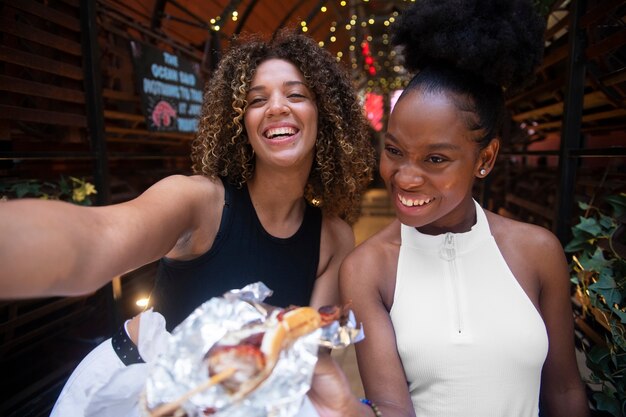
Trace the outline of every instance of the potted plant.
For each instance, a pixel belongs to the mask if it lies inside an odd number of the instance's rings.
[[[589,382],[600,387],[592,394],[592,401],[596,409],[606,412],[615,417],[626,417],[626,192],[606,197],[601,208],[584,203],[578,203],[584,214],[573,228],[573,239],[565,246],[565,251],[572,253],[571,278],[576,290],[575,298],[581,303],[583,319],[599,324],[605,343],[596,343],[585,349],[586,363],[590,371]]]
[[[8,184],[0,184],[0,199],[19,198],[24,198],[26,197],[67,201],[79,205],[92,205],[92,203],[90,195],[97,193],[93,184],[85,180],[70,176],[68,181],[65,177],[61,176],[57,182],[44,182],[37,180],[27,180]]]

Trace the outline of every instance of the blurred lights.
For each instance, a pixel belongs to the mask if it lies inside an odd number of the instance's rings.
[[[136,300],[135,304],[142,309],[148,306],[150,299],[145,297],[144,298],[140,298]]]

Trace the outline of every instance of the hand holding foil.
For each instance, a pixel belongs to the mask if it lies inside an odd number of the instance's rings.
[[[221,297],[212,298],[197,309],[175,329],[165,350],[156,360],[149,375],[145,391],[145,405],[148,410],[185,398],[179,408],[179,414],[191,417],[202,416],[233,417],[264,417],[268,416],[289,417],[297,413],[310,386],[319,347],[337,348],[345,347],[362,339],[362,330],[357,328],[352,312],[342,312],[338,320],[295,339],[291,338],[281,349],[276,359],[265,368],[268,372],[256,381],[254,375],[250,375],[249,381],[238,381],[227,383],[206,384],[209,379],[208,354],[223,346],[237,346],[241,341],[253,339],[258,335],[274,331],[278,322],[291,313],[289,309],[284,310],[262,303],[272,292],[262,283],[254,283],[240,290],[234,290]],[[204,385],[209,387],[189,396],[191,392]],[[240,392],[238,384],[247,388]]]

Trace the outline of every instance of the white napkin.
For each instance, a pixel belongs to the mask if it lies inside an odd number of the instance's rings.
[[[49,417],[140,417],[139,399],[147,378],[150,364],[166,344],[169,334],[165,329],[165,320],[161,314],[154,312],[150,309],[140,314],[139,341],[139,353],[146,362],[125,366],[114,352],[110,338],[101,343],[84,358],[70,376],[59,396]]]

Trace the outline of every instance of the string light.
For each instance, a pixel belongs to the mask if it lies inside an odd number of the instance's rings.
[[[365,89],[369,91],[387,92],[399,89],[408,82],[404,79],[405,71],[401,64],[397,63],[397,52],[389,47],[391,43],[388,31],[400,14],[397,10],[386,16],[378,15],[363,16],[363,9],[358,7],[347,9],[353,11],[346,16],[346,9],[340,10],[338,6],[344,8],[349,5],[347,0],[336,0],[333,5],[330,1],[320,2],[318,13],[313,15],[311,19],[331,11],[331,6],[335,7],[335,12],[344,15],[340,20],[331,22],[325,39],[318,41],[319,46],[332,49],[334,45],[341,45],[333,50],[337,61],[349,59],[350,65],[356,73],[355,78],[360,85],[366,85]],[[221,16],[217,16],[209,20],[212,31],[220,31],[228,21],[238,21],[240,16],[236,9],[243,0],[231,0],[230,5],[223,11]],[[299,25],[302,32],[315,32],[310,35],[314,36],[320,29],[312,23],[302,20]],[[340,37],[337,33],[342,26],[348,32]],[[348,45],[342,45],[337,38],[346,39]],[[363,50],[363,44],[367,44],[367,55]],[[406,3],[416,0],[402,0]],[[370,0],[360,0],[365,4]],[[373,35],[377,34],[375,43]],[[361,53],[355,53],[359,49]]]

